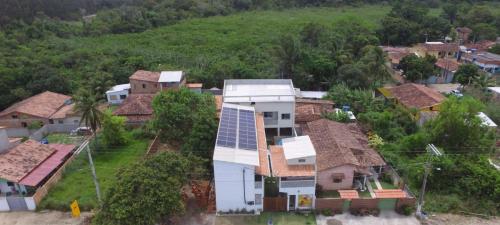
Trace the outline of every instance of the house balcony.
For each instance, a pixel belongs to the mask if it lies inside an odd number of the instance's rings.
[[[277,125],[278,123],[278,119],[268,118],[264,118],[264,124],[267,125]]]
[[[315,187],[315,180],[293,180],[291,181],[281,181],[280,183],[280,187],[283,188],[291,188],[308,187]]]

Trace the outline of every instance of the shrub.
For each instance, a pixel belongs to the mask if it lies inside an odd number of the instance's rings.
[[[323,209],[321,212],[322,215],[327,216],[332,216],[333,214],[332,210],[330,209]]]
[[[401,207],[396,209],[396,212],[399,214],[408,216],[412,215],[415,210],[414,206],[408,205],[404,205]]]

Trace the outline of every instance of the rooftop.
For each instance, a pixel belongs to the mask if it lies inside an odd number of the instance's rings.
[[[153,97],[154,99],[155,94],[130,94],[123,102],[113,113],[115,115],[124,116],[128,117],[129,122],[134,122],[134,121],[138,122],[143,121],[150,119],[153,113],[152,103]]]
[[[458,69],[460,65],[461,64],[454,59],[449,59],[439,58],[435,64],[438,67],[452,72],[456,72]]]
[[[427,43],[423,43],[417,44],[420,46],[424,48],[428,51],[433,51],[448,52],[459,51],[459,45],[455,43],[451,43],[435,42],[425,42]]]
[[[35,116],[43,118],[48,118],[55,113],[62,107],[71,100],[71,96],[56,93],[48,91],[41,93],[23,100],[19,102],[14,104],[6,109],[4,111],[0,112],[0,116],[4,116],[14,112]]]
[[[409,83],[398,86],[392,87],[381,88],[381,90],[387,90],[389,96],[385,97],[392,97],[396,99],[407,108],[415,108],[419,109],[433,106],[441,103],[445,98],[443,95],[436,91],[423,85],[416,84],[412,83]],[[384,93],[386,91],[380,91]]]
[[[224,102],[234,103],[241,102],[293,102],[295,99],[295,90],[292,81],[289,79],[245,79],[243,80],[225,80],[223,95]]]
[[[500,65],[500,55],[488,52],[479,52],[477,53],[469,53],[463,54],[463,58],[468,60],[469,61],[476,61],[480,63],[487,64],[489,64]]]
[[[107,91],[106,90],[106,94],[109,93],[120,91],[129,90],[131,88],[130,83],[126,83],[128,84],[122,84],[116,85],[111,88]]]
[[[257,113],[256,116],[256,122],[257,136],[258,146],[259,162],[259,166],[257,166],[256,170],[256,174],[262,175],[265,176],[270,176],[269,160],[268,153],[267,144],[264,125],[264,119],[262,113]]]
[[[202,88],[203,84],[204,83],[187,83],[186,86],[188,88]]]
[[[308,135],[305,136],[301,136],[289,138],[286,138],[282,139],[282,144],[284,151],[285,158],[288,160],[307,157],[316,156],[316,153],[313,145]]]
[[[255,111],[253,107],[244,106],[224,103],[222,108],[216,141],[216,144],[213,159],[215,161],[221,161],[242,164],[257,166],[260,166],[257,138],[256,124]]]
[[[313,144],[316,151],[316,163],[318,171],[320,171],[344,165],[352,165],[361,167],[376,166],[380,166],[386,164],[380,155],[375,150],[368,146],[368,138],[355,123],[341,123],[325,119],[321,119],[307,123],[307,125],[303,131],[304,134],[309,136]]]
[[[324,91],[301,91],[301,90],[297,88],[296,91],[296,96],[297,98],[314,99],[321,99],[325,96],[326,96],[328,92]]]
[[[333,101],[327,100],[319,100],[305,99],[297,98],[295,106],[295,122],[300,124],[301,123],[310,122],[321,118],[323,113],[334,112],[333,105],[334,105]]]
[[[489,90],[494,92],[500,94],[500,86],[498,87],[488,87]]]
[[[281,177],[300,176],[315,176],[315,165],[288,165],[287,160],[286,160],[283,147],[274,145],[270,146],[271,158],[272,170],[273,176]]]
[[[158,82],[159,78],[160,78],[160,74],[159,72],[155,72],[142,70],[139,70],[137,71],[129,77],[129,79],[146,81],[153,82]]]
[[[182,80],[183,76],[183,71],[162,71],[158,80],[158,82],[179,82]]]

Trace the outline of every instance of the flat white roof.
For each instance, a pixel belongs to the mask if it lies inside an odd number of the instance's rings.
[[[498,87],[488,87],[488,89],[492,91],[500,94],[500,86]]]
[[[490,127],[497,127],[497,124],[492,120],[484,113],[479,111],[478,116],[481,120],[483,125]]]
[[[295,90],[292,81],[289,79],[243,79],[239,80],[225,80],[223,94],[224,102],[231,102],[235,103],[240,102],[293,102],[295,99]]]
[[[308,157],[316,156],[316,153],[313,145],[308,135],[304,136],[299,136],[290,138],[286,138],[282,139],[282,144],[284,151],[285,158],[288,160],[290,159],[294,159]]]
[[[260,166],[259,159],[259,153],[257,149],[256,150],[238,149],[239,145],[236,143],[234,148],[230,147],[226,147],[218,145],[219,133],[222,132],[230,132],[228,131],[221,131],[221,127],[220,123],[227,118],[222,118],[222,113],[221,115],[218,133],[215,147],[214,151],[213,160],[216,161],[220,161],[241,164],[256,166]],[[225,108],[229,108],[241,110],[248,110],[254,112],[254,122],[255,120],[255,111],[254,107],[249,106],[245,106],[233,104],[223,103],[222,110]],[[239,135],[238,126],[234,132]],[[236,141],[238,140],[238,136],[236,136]]]
[[[184,71],[163,71],[160,73],[160,77],[158,81],[159,82],[179,82],[182,80],[183,72]]]
[[[127,90],[131,88],[130,83],[126,83],[128,84],[122,84],[116,85],[111,88],[107,91],[106,92],[106,93],[110,93],[114,92]]]
[[[297,97],[304,98],[319,99],[321,99],[328,94],[327,93],[326,91],[303,91],[299,90],[297,93]]]

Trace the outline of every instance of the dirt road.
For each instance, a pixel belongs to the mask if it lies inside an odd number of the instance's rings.
[[[42,212],[4,212],[0,213],[0,225],[84,225],[84,218],[90,216],[90,213],[82,213],[82,217],[78,218],[72,218],[70,213],[61,212],[55,211],[46,211]]]
[[[500,218],[494,219],[489,219],[489,220],[476,217],[465,216],[461,215],[449,214],[438,214],[436,215],[430,216],[428,220],[424,222],[421,223],[424,225],[500,225]]]

